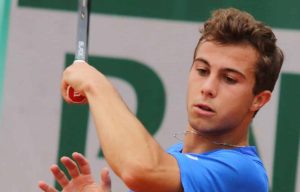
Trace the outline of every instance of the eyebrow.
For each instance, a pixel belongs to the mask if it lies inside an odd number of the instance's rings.
[[[235,73],[239,75],[243,78],[246,79],[246,76],[241,72],[235,69],[231,68],[222,68],[222,71],[227,72]],[[194,64],[197,60],[198,61],[210,67],[211,67],[211,65],[206,59],[202,58],[197,58],[194,60]]]

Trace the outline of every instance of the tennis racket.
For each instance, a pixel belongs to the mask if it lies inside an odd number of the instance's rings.
[[[90,7],[90,3],[89,0],[79,0],[78,3],[78,20],[77,31],[76,50],[74,63],[77,62],[87,62],[88,56],[88,46],[89,26]],[[81,95],[75,90],[70,86],[68,86],[67,89],[67,93],[69,97],[73,103],[81,103],[85,102],[86,98],[85,96]]]

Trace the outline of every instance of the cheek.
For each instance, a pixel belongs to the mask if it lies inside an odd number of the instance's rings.
[[[196,93],[200,90],[199,89],[195,80],[191,78],[189,78],[188,82],[188,86],[187,95],[189,98],[196,94],[198,94]]]
[[[249,110],[249,105],[248,101],[240,100],[239,101],[232,99],[231,101],[226,103],[226,102],[219,106],[221,106],[218,116],[218,120],[223,127],[225,128],[229,128],[238,127],[248,116],[250,111]],[[233,95],[232,98],[234,98]]]
[[[249,111],[252,104],[253,98],[250,92],[249,91],[247,92],[243,91],[235,92],[227,91],[226,96],[226,100],[224,97],[223,103],[224,104],[220,105],[222,108],[221,109],[223,108],[222,106],[224,106],[224,111],[229,115],[237,115],[241,114],[241,115],[246,113]]]
[[[190,104],[191,103],[193,98],[191,97],[195,94],[193,94],[193,90],[191,86],[189,84],[188,89],[186,95],[186,102],[189,106]]]

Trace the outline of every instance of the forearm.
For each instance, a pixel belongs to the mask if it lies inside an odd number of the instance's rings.
[[[94,87],[90,87],[86,93],[97,131],[98,136],[100,140],[102,149],[106,159],[115,172],[120,176],[127,171],[124,169],[132,169],[136,166],[142,169],[150,169],[158,164],[161,157],[165,153],[163,150],[151,136],[144,127],[128,109],[127,107],[113,87],[108,83],[105,87],[105,93],[101,93],[99,89],[95,89]]]
[[[66,101],[72,103],[68,96],[67,87],[70,86],[80,93],[86,96],[90,107],[100,143],[106,159],[109,164],[117,175],[126,183],[128,187],[136,191],[151,191],[156,190],[169,192],[170,191],[177,191],[180,187],[180,176],[177,161],[163,150],[147,131],[144,127],[128,109],[117,92],[103,74],[98,71],[86,63],[76,63],[68,67],[64,72],[61,87],[62,91],[62,95]]]

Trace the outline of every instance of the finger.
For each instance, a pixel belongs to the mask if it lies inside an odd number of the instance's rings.
[[[63,157],[62,156],[61,161],[66,168],[69,174],[72,178],[75,178],[79,176],[80,174],[77,164],[71,159],[68,157]]]
[[[90,164],[89,163],[87,159],[81,154],[77,152],[74,152],[72,155],[73,157],[76,161],[79,167],[81,173],[84,174],[91,174]]]
[[[60,185],[63,189],[67,184],[68,186],[69,181],[64,172],[56,165],[52,165],[50,169],[56,180]]]
[[[102,169],[100,176],[101,180],[100,182],[101,188],[104,192],[110,192],[111,190],[111,179],[109,173],[109,169],[107,168],[103,168],[105,169]]]
[[[40,181],[38,185],[40,189],[44,191],[45,192],[56,192],[58,191],[54,188],[50,186],[43,181]]]
[[[71,103],[72,102],[68,95],[67,90],[69,85],[63,80],[62,79],[61,88],[61,92],[62,96],[67,103]]]
[[[61,89],[61,93],[64,99],[67,103],[72,103],[72,101],[70,97],[69,96],[68,91],[68,87],[70,87],[69,82],[67,80],[70,75],[71,71],[72,71],[71,69],[73,64],[64,69],[64,71],[62,75]]]

